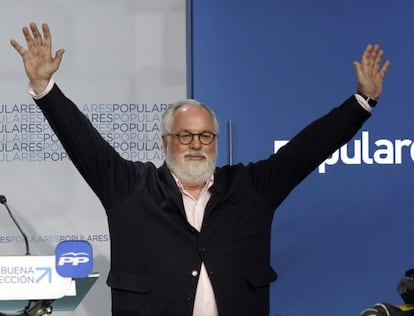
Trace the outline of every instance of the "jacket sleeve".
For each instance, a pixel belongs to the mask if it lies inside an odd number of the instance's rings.
[[[130,184],[134,182],[137,175],[134,163],[124,160],[105,140],[97,131],[89,120],[78,108],[74,103],[63,94],[56,84],[55,84],[50,92],[42,98],[35,101],[48,121],[51,127],[56,134],[73,163],[85,180],[101,201],[106,209],[115,203],[114,198],[121,195],[131,189]]]
[[[322,162],[327,158],[336,150],[353,138],[353,137],[371,115],[359,104],[353,95],[345,101],[342,105],[333,109],[327,114],[311,123],[302,130],[276,153],[271,155],[268,159],[257,162],[248,166],[253,185],[259,194],[275,208],[284,200],[294,187],[298,184]]]

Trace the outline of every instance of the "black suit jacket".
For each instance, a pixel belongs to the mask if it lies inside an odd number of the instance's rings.
[[[269,315],[269,284],[276,279],[276,274],[270,265],[270,250],[271,228],[274,211],[298,183],[302,180],[335,150],[352,138],[370,114],[361,107],[353,96],[323,117],[310,124],[275,154],[270,155],[267,159],[246,165],[225,166],[216,169],[214,184],[211,188],[211,198],[207,205],[201,231],[197,232],[186,219],[181,195],[166,165],[157,168],[151,163],[126,161],[101,137],[88,120],[55,84],[51,92],[37,102],[77,168],[100,200],[107,214],[111,240],[111,267],[107,282],[112,290],[112,313],[116,316],[156,316],[160,315],[177,316],[191,315],[198,278],[201,262],[205,263],[214,291],[220,316]]]

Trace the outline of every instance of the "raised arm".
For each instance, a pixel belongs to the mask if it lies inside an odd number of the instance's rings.
[[[47,24],[42,24],[43,37],[41,34],[36,24],[31,22],[29,27],[25,26],[22,31],[27,44],[27,50],[14,39],[10,41],[11,44],[22,57],[26,73],[29,79],[35,93],[39,94],[46,88],[52,76],[58,69],[63,57],[64,50],[60,49],[56,51],[55,56],[52,56],[52,40],[50,31]]]
[[[390,65],[390,61],[387,59],[381,67],[381,64],[384,53],[378,44],[372,45],[373,44],[368,44],[365,49],[361,58],[360,62],[354,60],[354,66],[357,79],[358,87],[358,91],[366,96],[371,98],[375,100],[379,98],[382,92],[383,79]]]

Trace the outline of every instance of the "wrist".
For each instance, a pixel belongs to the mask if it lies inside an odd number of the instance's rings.
[[[50,80],[31,80],[30,83],[30,85],[34,93],[37,95],[41,94],[48,86]]]
[[[357,94],[361,96],[371,107],[375,107],[377,103],[377,100],[359,91],[357,91]]]
[[[42,98],[51,91],[54,85],[54,81],[52,77],[48,82],[47,85],[42,91],[38,92],[35,91],[32,85],[32,82],[29,82],[28,87],[28,92],[33,98],[37,100]],[[41,86],[43,86],[42,84]],[[39,88],[41,88],[40,86]]]

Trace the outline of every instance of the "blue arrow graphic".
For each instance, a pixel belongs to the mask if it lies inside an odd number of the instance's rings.
[[[39,270],[44,271],[36,280],[35,282],[38,283],[43,279],[46,277],[48,277],[48,283],[51,283],[52,279],[51,268],[49,267],[37,267],[36,270]]]

